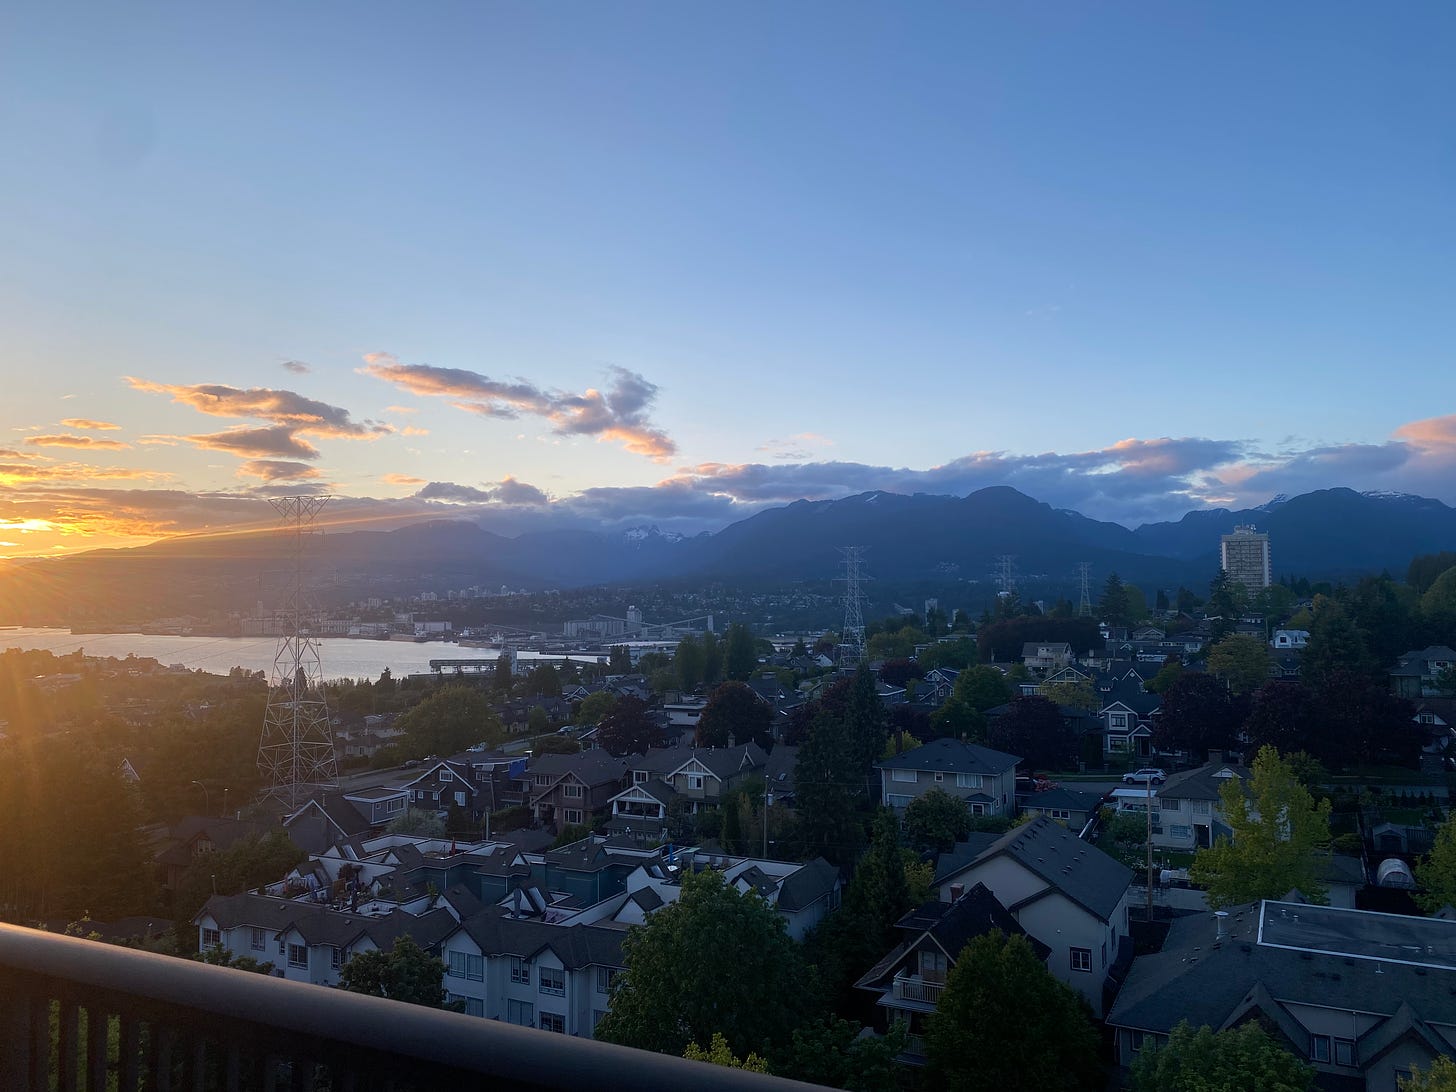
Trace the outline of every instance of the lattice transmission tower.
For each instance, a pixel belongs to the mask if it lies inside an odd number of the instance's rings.
[[[1090,570],[1091,566],[1089,562],[1079,562],[1078,568],[1080,583],[1080,597],[1078,611],[1079,616],[1086,617],[1092,615],[1092,607],[1090,595]]]
[[[839,647],[839,668],[841,672],[851,673],[857,670],[865,655],[865,629],[863,617],[861,582],[864,578],[862,570],[864,552],[862,547],[851,546],[838,548],[844,560],[846,589],[844,602],[845,612]]]
[[[258,755],[258,766],[263,780],[262,797],[280,801],[294,810],[316,791],[338,788],[337,762],[323,686],[319,643],[312,631],[313,616],[305,578],[305,553],[308,542],[318,537],[311,525],[330,497],[301,495],[271,500],[280,516],[292,562],[278,616],[283,627],[275,655]]]
[[[1015,555],[1001,555],[998,559],[997,580],[999,595],[1008,599],[1016,592],[1016,578]]]

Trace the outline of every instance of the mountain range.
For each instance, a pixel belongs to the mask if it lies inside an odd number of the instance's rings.
[[[324,538],[323,560],[339,590],[372,586],[439,590],[472,586],[538,589],[681,582],[755,586],[832,579],[841,572],[840,546],[864,546],[867,572],[877,581],[930,587],[992,580],[1000,557],[1012,555],[1021,580],[1052,590],[1074,588],[1078,562],[1090,562],[1097,587],[1110,571],[1146,588],[1205,587],[1218,565],[1219,536],[1248,523],[1269,534],[1275,574],[1330,579],[1386,570],[1402,578],[1412,556],[1456,548],[1456,510],[1436,500],[1405,494],[1369,494],[1338,487],[1275,500],[1256,509],[1190,511],[1179,520],[1129,528],[1049,506],[1008,487],[990,487],[963,497],[870,492],[831,501],[801,501],[758,513],[715,532],[686,537],[640,526],[625,533],[560,530],[505,537],[472,522],[437,520],[392,530],[331,533]],[[264,573],[281,568],[275,539],[257,536],[177,538],[130,550],[102,551],[0,571],[0,614],[10,615],[27,594],[15,584],[28,570],[58,597],[83,595],[119,610],[147,596],[205,598],[208,590],[259,599]]]

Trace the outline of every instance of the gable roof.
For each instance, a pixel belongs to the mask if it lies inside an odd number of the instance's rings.
[[[623,967],[621,943],[625,934],[621,929],[583,924],[564,926],[511,917],[493,908],[459,922],[458,930],[466,933],[486,955],[510,955],[529,960],[549,949],[567,969],[578,969],[594,965],[613,967]]]
[[[908,769],[920,771],[967,773],[987,775],[997,775],[1013,768],[1020,762],[1021,758],[978,745],[947,738],[940,738],[876,764],[879,769]]]
[[[1248,785],[1252,772],[1247,768],[1233,763],[1210,763],[1196,769],[1173,774],[1162,787],[1155,790],[1159,799],[1184,799],[1216,802],[1220,800],[1219,787],[1229,779],[1228,774],[1238,777],[1244,786]]]
[[[620,781],[626,774],[630,766],[626,758],[618,758],[601,748],[569,754],[547,754],[531,759],[528,769],[532,775],[547,775],[556,780],[572,774],[589,787]]]
[[[1012,859],[1069,899],[1103,921],[1110,921],[1134,874],[1129,869],[1096,847],[1084,842],[1058,823],[1043,815],[1003,835],[959,871],[967,871],[1002,856]],[[1024,905],[1043,896],[1037,894],[1017,905]]]

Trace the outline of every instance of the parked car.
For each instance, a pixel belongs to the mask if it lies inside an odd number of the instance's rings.
[[[1124,783],[1141,785],[1151,781],[1152,784],[1161,785],[1166,779],[1166,774],[1162,769],[1147,767],[1131,772],[1125,773],[1122,779]]]

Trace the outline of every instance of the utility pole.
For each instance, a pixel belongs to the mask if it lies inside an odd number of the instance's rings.
[[[1147,891],[1146,908],[1147,920],[1150,924],[1153,919],[1153,894],[1154,874],[1152,834],[1153,778],[1150,773],[1145,779],[1146,791],[1146,843],[1147,865]]]

